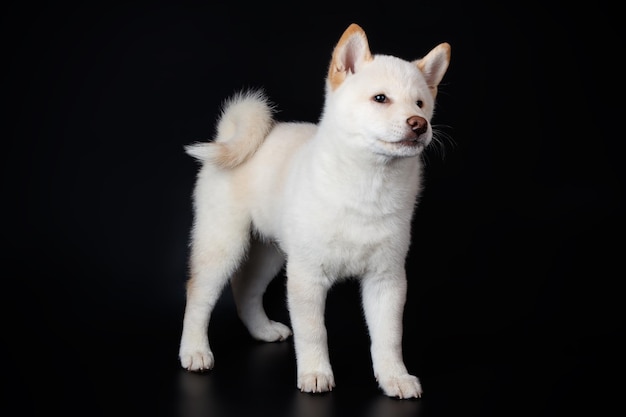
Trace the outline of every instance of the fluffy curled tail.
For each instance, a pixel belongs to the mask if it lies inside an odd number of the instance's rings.
[[[215,137],[212,142],[196,143],[185,147],[186,153],[203,163],[210,162],[222,168],[234,168],[241,164],[254,154],[274,125],[273,113],[274,107],[261,90],[251,90],[237,93],[225,102],[218,123]]]

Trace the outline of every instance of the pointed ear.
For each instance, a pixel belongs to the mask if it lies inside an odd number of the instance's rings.
[[[351,73],[355,73],[363,63],[373,59],[372,55],[369,49],[368,41],[364,31],[358,24],[351,24],[344,32],[334,49],[328,73],[328,78],[332,90],[335,90],[345,79]]]
[[[450,61],[451,49],[450,45],[444,42],[434,48],[424,57],[418,60],[414,61],[415,65],[422,71],[433,97],[435,97],[437,93],[437,88],[447,70]]]

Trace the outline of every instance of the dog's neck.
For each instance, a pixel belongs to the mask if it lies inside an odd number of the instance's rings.
[[[319,162],[332,171],[342,171],[349,170],[354,173],[366,177],[372,173],[377,176],[384,172],[388,175],[404,175],[403,173],[414,170],[416,166],[421,166],[421,156],[409,157],[394,157],[376,153],[370,149],[352,144],[344,140],[339,136],[345,133],[331,123],[322,120],[319,124],[312,151],[317,154],[316,158],[320,158]],[[360,140],[356,137],[353,142]]]
[[[336,137],[337,131],[326,129],[322,123],[308,151],[306,159],[315,175],[316,187],[321,195],[326,194],[326,190],[332,190],[332,194],[339,193],[344,201],[350,201],[356,205],[374,205],[379,206],[386,201],[390,201],[390,206],[386,208],[379,207],[385,211],[394,211],[398,208],[396,204],[402,201],[411,201],[417,196],[421,183],[422,164],[419,156],[404,158],[392,158],[382,155],[378,155],[365,148],[356,148],[348,145],[343,141]]]

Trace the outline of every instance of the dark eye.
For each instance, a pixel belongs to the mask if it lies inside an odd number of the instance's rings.
[[[417,102],[416,103],[419,108],[422,108],[424,104],[422,100],[417,100]]]
[[[378,103],[383,103],[387,102],[387,99],[386,95],[382,94],[378,94],[373,97],[373,100]]]

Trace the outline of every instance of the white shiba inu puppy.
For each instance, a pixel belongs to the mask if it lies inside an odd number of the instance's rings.
[[[433,138],[431,123],[438,86],[447,70],[450,58],[450,47],[446,42],[438,45],[422,58],[411,62],[392,56],[371,54],[365,32],[355,23],[347,28],[334,49],[327,76],[325,103],[319,123],[274,122],[273,106],[261,91],[240,92],[225,103],[214,141],[186,146],[186,152],[201,162],[194,192],[194,221],[191,233],[190,275],[179,355],[182,367],[195,372],[214,368],[214,357],[207,338],[210,315],[223,289],[230,281],[239,316],[253,337],[263,341],[285,341],[292,333],[288,326],[268,319],[263,307],[263,296],[269,282],[286,266],[287,298],[297,362],[297,387],[304,392],[327,392],[336,385],[329,357],[324,315],[327,292],[339,279],[351,277],[360,279],[364,314],[370,334],[374,376],[385,395],[402,398],[421,397],[420,380],[407,372],[402,353],[403,313],[407,288],[405,262],[410,243],[411,221],[421,187],[422,166],[420,155]]]

